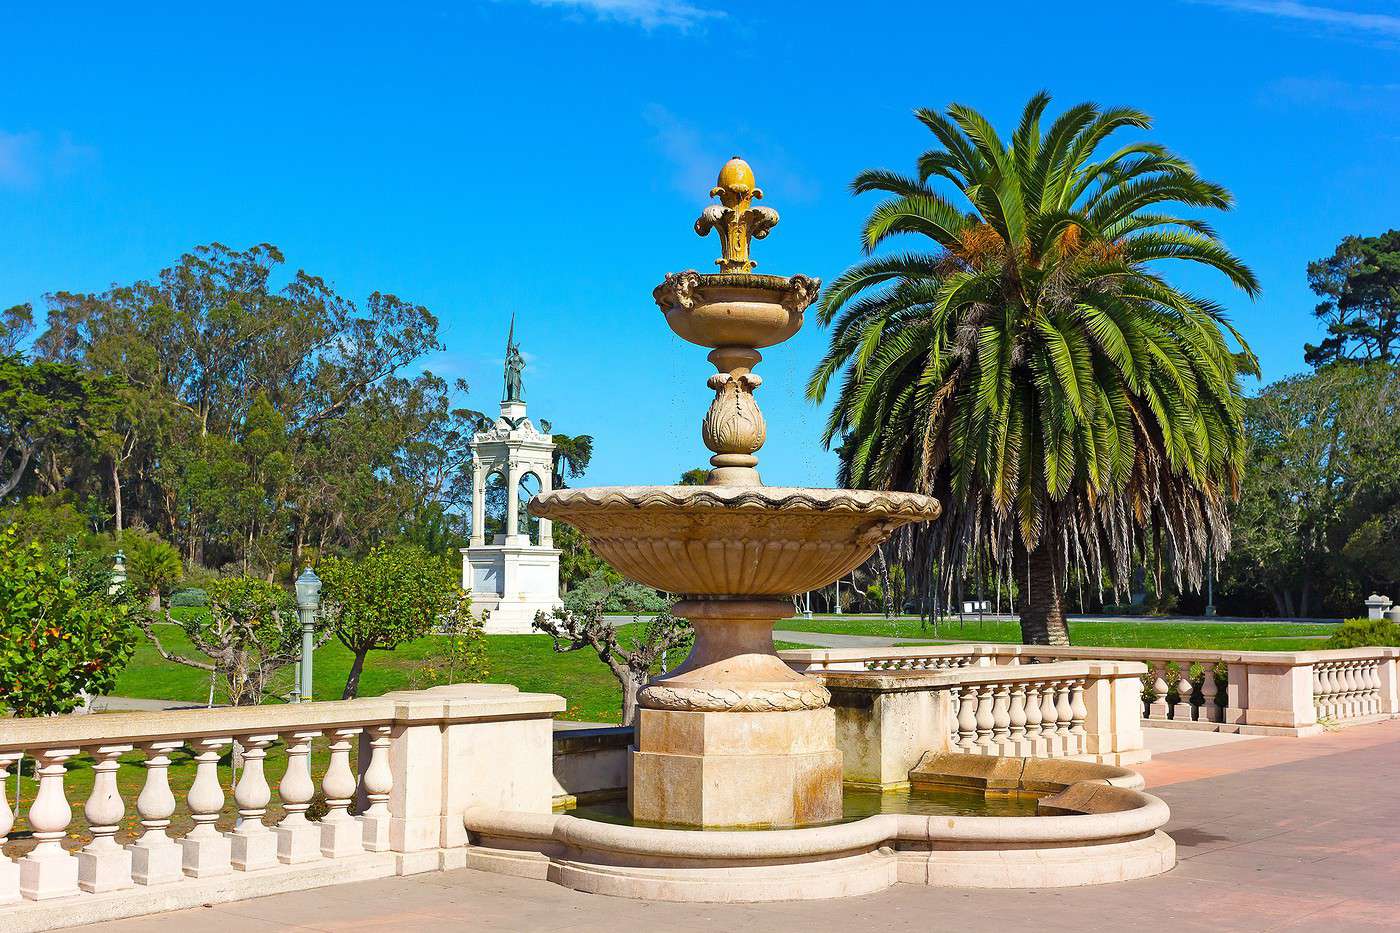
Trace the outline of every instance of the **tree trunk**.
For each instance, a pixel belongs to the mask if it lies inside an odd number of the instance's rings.
[[[886,619],[890,618],[894,615],[893,596],[888,563],[883,544],[876,548],[878,570],[882,592],[882,610]]]
[[[111,480],[113,488],[114,514],[114,535],[117,541],[121,540],[123,528],[123,500],[117,459],[114,454],[111,458]]]
[[[1029,555],[1029,591],[1023,603],[1020,615],[1023,643],[1029,644],[1066,646],[1070,644],[1067,625],[1064,614],[1063,574],[1058,572],[1054,552],[1048,544],[1043,544]]]
[[[356,651],[341,699],[352,699],[357,697],[359,682],[368,649]],[[307,689],[308,685],[303,685],[303,691]]]
[[[629,671],[622,679],[622,724],[628,726],[636,726],[638,706],[638,694],[640,690],[646,683],[647,677],[643,675],[638,675]]]

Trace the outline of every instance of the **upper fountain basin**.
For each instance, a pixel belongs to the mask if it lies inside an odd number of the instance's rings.
[[[861,565],[896,528],[909,523],[936,519],[941,508],[934,498],[912,493],[859,490],[737,486],[621,486],[555,490],[535,496],[527,506],[533,515],[574,525],[587,537],[594,550],[627,577],[664,591],[689,596],[786,596],[826,586]]]
[[[722,273],[704,274],[690,270],[671,274],[653,291],[653,296],[673,331],[688,342],[711,348],[727,347],[762,348],[786,341],[801,328],[804,310],[815,300],[820,290],[820,280],[801,275],[787,277],[746,273]]]

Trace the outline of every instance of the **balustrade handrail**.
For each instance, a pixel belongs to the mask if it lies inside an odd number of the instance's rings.
[[[923,658],[938,659],[961,658],[997,660],[1005,658],[1052,657],[1079,660],[1091,660],[1189,662],[1216,661],[1295,667],[1330,661],[1385,659],[1400,658],[1400,647],[1372,647],[1285,652],[1204,649],[1163,649],[1091,646],[1050,646],[991,643],[960,643],[940,646],[907,646],[874,649],[856,648],[804,649],[781,651],[780,656],[790,664],[811,672],[820,671],[832,664],[902,662]]]
[[[879,690],[886,692],[904,690],[922,690],[969,685],[1049,681],[1075,677],[1100,678],[1137,678],[1147,673],[1148,666],[1138,661],[1105,661],[1094,659],[1068,659],[1045,664],[971,667],[951,669],[902,671],[898,670],[820,670],[810,672],[830,687]]]
[[[163,739],[259,733],[280,733],[302,728],[331,728],[388,723],[463,722],[554,715],[560,702],[550,695],[520,693],[508,685],[459,684],[350,700],[320,701],[296,704],[93,714],[73,714],[41,718],[0,720],[0,752],[124,742],[136,744]]]

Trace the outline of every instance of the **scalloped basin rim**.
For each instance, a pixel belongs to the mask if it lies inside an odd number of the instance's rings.
[[[560,508],[618,509],[734,508],[738,509],[860,512],[876,518],[884,515],[931,522],[941,513],[941,507],[934,497],[908,492],[850,489],[755,486],[638,486],[608,486],[562,489],[541,493],[532,498],[528,506],[530,513],[547,517]]]

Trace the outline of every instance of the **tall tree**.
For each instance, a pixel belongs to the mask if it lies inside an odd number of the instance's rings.
[[[1305,358],[1309,365],[1319,367],[1338,360],[1363,361],[1393,361],[1400,357],[1400,230],[1390,230],[1380,235],[1369,237],[1347,236],[1332,255],[1308,264],[1307,273],[1310,287],[1322,300],[1315,308],[1314,314],[1326,324],[1327,335],[1318,345],[1305,345]]]
[[[1008,141],[978,112],[961,105],[915,112],[938,145],[919,157],[912,177],[878,168],[857,175],[852,190],[886,192],[864,226],[863,245],[870,254],[897,235],[919,237],[925,250],[876,256],[851,267],[826,290],[818,319],[833,326],[829,351],[809,379],[808,397],[820,403],[838,373],[842,381],[824,436],[843,450],[840,481],[851,486],[910,489],[938,496],[945,509],[938,522],[900,536],[921,589],[950,588],[954,574],[983,556],[1030,587],[1021,607],[1022,636],[1029,643],[1068,643],[1063,603],[1068,571],[1077,564],[1121,591],[1129,581],[1133,553],[1151,541],[1186,585],[1199,585],[1208,553],[1229,547],[1228,501],[1238,484],[1245,446],[1239,373],[1257,371],[1256,360],[1217,304],[1172,286],[1156,270],[1157,261],[1178,260],[1211,267],[1252,297],[1259,290],[1254,274],[1222,245],[1206,222],[1180,214],[1179,207],[1226,210],[1232,196],[1161,145],[1142,140],[1104,148],[1117,131],[1150,128],[1150,118],[1137,110],[1079,104],[1044,126],[1049,96],[1032,97]],[[936,557],[942,580],[928,579]]]

